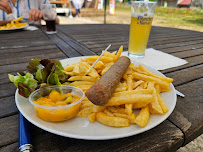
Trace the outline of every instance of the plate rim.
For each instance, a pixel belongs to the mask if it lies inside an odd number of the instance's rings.
[[[78,135],[69,133],[65,133],[60,131],[48,128],[45,126],[40,124],[29,118],[29,116],[27,116],[21,108],[18,102],[18,89],[16,89],[15,96],[15,102],[18,109],[26,119],[34,125],[42,129],[51,133],[65,137],[73,138],[77,139],[90,140],[104,140],[117,139],[137,135],[144,132],[152,129],[159,125],[167,119],[171,114],[175,108],[177,101],[177,96],[175,93],[175,99],[174,106],[164,115],[164,118],[160,119],[154,123],[149,127],[147,126],[137,133],[130,132],[122,134],[115,135],[103,136],[92,136]],[[80,58],[91,57],[89,56],[79,56],[81,57],[77,57],[62,59],[63,60],[64,60],[76,58]],[[172,83],[170,84],[171,90],[175,91],[175,89]],[[148,66],[147,67],[159,72],[162,76],[166,76],[160,72],[159,71],[152,68]],[[82,119],[88,119],[86,117]],[[139,64],[141,63],[135,62]],[[142,65],[144,65],[143,63]]]

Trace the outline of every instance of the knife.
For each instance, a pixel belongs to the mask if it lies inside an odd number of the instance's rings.
[[[19,112],[19,133],[18,138],[19,136],[18,144],[19,142],[19,151],[22,152],[32,152],[33,150],[33,146],[31,144],[30,129],[30,123],[25,119],[23,115]]]
[[[178,95],[184,98],[186,96],[184,94],[175,89],[177,95]]]

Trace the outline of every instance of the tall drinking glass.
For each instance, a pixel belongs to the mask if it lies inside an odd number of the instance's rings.
[[[56,13],[56,5],[54,4],[42,4],[41,9],[43,16],[43,18],[46,22],[46,33],[49,34],[55,34],[57,32],[56,29],[56,24],[55,22],[57,14]]]
[[[148,1],[132,1],[131,8],[131,20],[130,29],[129,38],[128,55],[132,57],[139,58],[140,58],[144,57],[145,53],[145,50],[147,45],[152,23],[153,18],[156,6],[156,2]]]

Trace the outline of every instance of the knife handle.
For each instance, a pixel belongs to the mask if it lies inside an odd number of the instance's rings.
[[[31,144],[30,130],[30,126],[29,126],[30,124],[23,116],[19,111],[19,133],[18,138],[19,136],[18,144],[19,142],[19,148],[20,152],[29,152],[33,151],[33,148]]]

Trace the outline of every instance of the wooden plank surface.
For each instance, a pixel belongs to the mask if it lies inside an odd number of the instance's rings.
[[[39,145],[36,147],[36,151],[42,152],[45,151],[56,152],[61,151],[59,152],[71,151],[84,152],[111,151],[111,152],[120,151],[124,152],[129,151],[143,152],[154,151],[168,151],[166,150],[170,149],[173,151],[177,149],[181,145],[183,141],[182,140],[183,135],[182,132],[168,121],[165,121],[163,124],[151,130],[139,135],[126,138],[111,140],[92,141],[88,140],[81,140],[61,137],[48,133],[46,133],[42,135],[36,135],[32,138],[36,139],[34,143],[35,145]],[[160,136],[155,139],[154,134],[156,134],[158,131]],[[47,142],[46,146],[43,145],[43,141],[47,141]],[[170,137],[168,138],[164,138],[168,136]],[[149,146],[149,145],[153,145],[154,146]]]
[[[177,103],[176,107],[174,111],[169,118],[169,120],[176,124],[184,133],[185,137],[185,143],[183,144],[186,144],[198,136],[202,134],[203,134],[203,120],[202,122],[203,114],[202,110],[203,108],[203,98],[202,94],[203,90],[203,78],[202,78],[195,81],[182,85],[176,88],[187,96],[184,98],[178,97]]]
[[[171,28],[157,27],[153,26],[148,46],[155,48],[173,55],[187,60],[188,64],[178,67],[165,70],[161,72],[175,79],[174,84],[179,91],[183,92],[186,96],[185,98],[178,97],[177,106],[169,119],[153,129],[139,135],[121,139],[102,141],[89,141],[66,138],[49,133],[32,125],[32,134],[33,144],[36,151],[47,151],[54,152],[73,151],[77,152],[82,151],[92,152],[99,151],[138,151],[143,152],[148,151],[152,152],[163,151],[176,151],[178,148],[192,140],[202,133],[202,100],[202,96],[198,96],[202,91],[202,76],[203,71],[202,60],[203,54],[202,50],[203,46],[203,33],[185,30]],[[112,24],[108,25],[65,25],[57,27],[58,31],[57,35],[44,35],[43,28],[34,32],[27,31],[3,33],[4,38],[0,37],[0,52],[0,140],[0,151],[17,151],[18,133],[17,134],[18,125],[18,111],[15,105],[14,95],[15,91],[15,86],[8,81],[7,73],[15,73],[26,69],[27,62],[32,58],[38,57],[41,58],[54,58],[59,59],[77,56],[98,54],[110,43],[112,43],[111,51],[117,50],[122,44],[127,51],[128,45],[128,41],[129,25],[117,25]],[[188,108],[191,113],[187,112]]]

